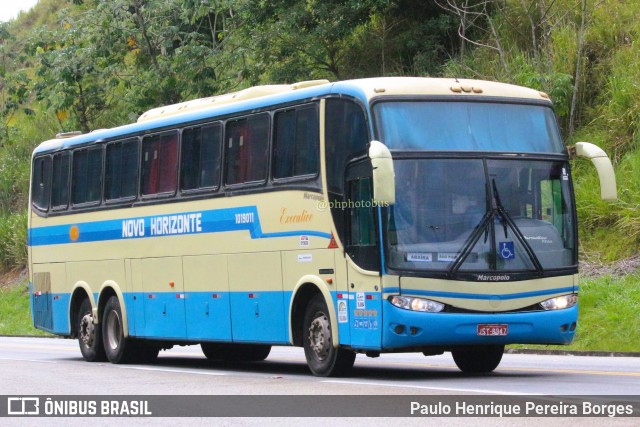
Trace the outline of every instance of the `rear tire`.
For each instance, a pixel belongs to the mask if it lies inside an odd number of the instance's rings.
[[[271,350],[271,345],[252,344],[201,343],[201,348],[205,356],[210,360],[220,360],[230,362],[253,362],[266,360]]]
[[[456,364],[461,371],[467,373],[489,373],[496,369],[500,363],[504,352],[504,345],[489,345],[485,346],[471,347],[468,349],[451,351],[453,358]]]
[[[116,296],[111,296],[108,300],[104,309],[102,320],[102,330],[103,342],[106,355],[109,361],[114,364],[127,363],[134,361],[135,359],[137,347],[135,342],[130,339],[125,338],[124,334],[122,313],[119,301]]]
[[[317,294],[309,303],[305,312],[303,327],[303,344],[305,355],[309,368],[314,375],[322,377],[335,376],[343,376],[349,373],[353,366],[356,355],[354,352],[340,348],[334,347],[333,336],[332,338],[330,315],[323,297]]]
[[[91,362],[97,362],[106,361],[106,356],[103,344],[101,329],[101,325],[94,323],[91,301],[87,298],[84,298],[78,311],[76,319],[77,332],[80,350],[84,360]]]

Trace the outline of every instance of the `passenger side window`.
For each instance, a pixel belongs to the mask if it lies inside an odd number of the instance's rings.
[[[95,147],[93,148],[83,149],[74,151],[73,156],[72,187],[72,201],[74,205],[78,205],[90,203],[99,203],[101,199],[102,165],[102,147]]]
[[[261,114],[237,120],[230,121],[226,124],[225,143],[226,152],[225,159],[225,185],[253,182],[266,181],[268,157],[269,137],[269,115]]]
[[[142,195],[169,194],[175,194],[177,186],[178,144],[178,135],[176,131],[149,136],[143,139],[142,158],[142,166],[141,191]]]
[[[63,209],[68,207],[69,197],[69,178],[70,156],[68,152],[54,154],[53,162],[51,205],[53,209]]]
[[[35,159],[33,165],[33,172],[31,194],[32,192],[32,204],[38,209],[42,211],[48,210],[51,184],[51,158],[48,156],[44,156]]]
[[[125,141],[121,141],[108,144],[106,150],[105,196],[105,200],[111,200],[127,198],[135,198],[137,194],[138,171],[139,159],[139,148],[138,139],[132,139]]]
[[[318,116],[315,106],[307,106],[293,109],[276,113],[275,118],[275,134],[273,152],[273,177],[276,179],[317,174],[318,170],[319,146],[319,139]]]
[[[201,127],[197,127],[184,130],[182,134],[181,175],[181,191],[208,188],[219,188],[220,178],[221,148],[221,127],[218,123]]]

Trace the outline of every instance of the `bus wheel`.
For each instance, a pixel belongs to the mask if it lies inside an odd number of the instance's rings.
[[[212,343],[201,343],[201,348],[207,359],[214,360],[220,360],[232,362],[236,361],[241,362],[249,362],[266,360],[271,350],[271,345],[247,344],[234,344]]]
[[[119,301],[116,296],[111,296],[107,302],[104,311],[102,325],[102,331],[104,347],[106,355],[109,361],[116,364],[129,362],[134,359],[136,350],[135,343],[131,340],[125,339],[122,320],[122,313]]]
[[[266,359],[270,353],[271,349],[271,345],[248,345],[239,347],[247,347],[238,355],[238,359],[242,361],[262,361]]]
[[[100,325],[95,325],[92,313],[92,307],[88,298],[84,298],[77,313],[77,331],[80,350],[84,359],[89,362],[94,362],[105,361],[106,357],[102,339]]]
[[[504,345],[487,345],[461,350],[456,350],[452,351],[453,358],[456,364],[461,371],[467,373],[489,373],[496,369],[502,358],[504,350]]]
[[[201,349],[206,358],[210,360],[225,360],[224,349],[224,344],[212,343],[200,343]]]
[[[331,324],[329,314],[325,301],[321,295],[317,295],[312,299],[307,307],[304,318],[303,343],[306,360],[311,371],[314,375],[323,377],[330,376],[341,376],[347,374],[353,366],[356,355],[354,352],[339,348],[334,347],[331,331]]]

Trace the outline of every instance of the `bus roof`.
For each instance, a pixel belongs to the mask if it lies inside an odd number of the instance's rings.
[[[368,103],[371,99],[380,97],[413,95],[424,96],[476,97],[480,96],[498,98],[525,99],[550,102],[547,94],[533,89],[507,84],[488,81],[448,78],[392,77],[382,77],[330,83],[326,80],[320,80],[301,82],[289,85],[270,85],[258,86],[231,93],[152,109],[141,115],[137,122],[114,128],[97,130],[83,135],[62,134],[57,138],[42,142],[35,150],[34,154],[55,151],[65,148],[89,144],[93,142],[124,137],[196,121],[205,120],[210,117],[229,115],[235,112],[250,111],[288,102],[333,94],[342,94],[354,96]]]

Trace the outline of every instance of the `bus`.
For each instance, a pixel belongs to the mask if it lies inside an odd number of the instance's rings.
[[[441,78],[393,77],[334,82],[316,81],[252,87],[242,91],[151,109],[132,124],[80,134],[62,134],[37,146],[32,157],[28,247],[31,309],[35,328],[78,340],[82,357],[89,362],[138,363],[155,361],[160,351],[178,345],[199,345],[207,359],[229,361],[262,361],[274,346],[302,346],[310,372],[317,376],[348,375],[358,353],[377,358],[382,353],[419,352],[427,356],[449,352],[462,372],[491,372],[499,365],[506,344],[569,344],[576,335],[579,291],[576,212],[569,159],[588,157],[597,168],[602,199],[616,199],[615,175],[607,155],[595,145],[583,142],[567,148],[562,142],[549,95],[536,90],[488,81]]]

